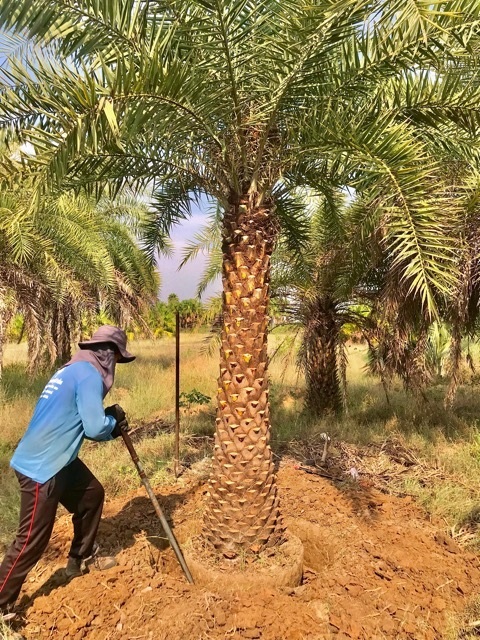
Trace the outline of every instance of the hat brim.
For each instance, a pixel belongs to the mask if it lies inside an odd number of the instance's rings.
[[[137,358],[125,349],[120,348],[116,343],[111,340],[106,340],[90,340],[79,342],[78,345],[81,349],[88,348],[89,345],[106,343],[108,342],[115,345],[115,346],[121,355],[121,357],[118,361],[118,363],[126,363],[131,362]]]
[[[125,350],[122,352],[121,350],[120,352],[122,356],[118,361],[118,363],[128,363],[134,361],[137,357]]]

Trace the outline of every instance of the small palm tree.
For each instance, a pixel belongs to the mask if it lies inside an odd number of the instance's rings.
[[[44,49],[25,65],[20,58],[8,64],[0,104],[0,120],[36,148],[28,164],[42,190],[57,183],[129,185],[152,188],[158,218],[147,234],[152,243],[175,221],[188,217],[191,204],[206,193],[221,203],[224,302],[216,437],[205,529],[207,540],[228,555],[273,544],[283,536],[271,449],[267,367],[267,337],[271,256],[280,227],[296,227],[295,209],[278,206],[283,193],[296,185],[309,185],[321,192],[331,187],[332,175],[343,175],[342,184],[364,191],[391,222],[385,242],[407,286],[421,293],[426,304],[434,307],[434,290],[452,285],[451,273],[439,272],[438,265],[448,251],[436,236],[437,167],[410,126],[417,119],[430,134],[445,137],[467,121],[457,117],[459,112],[472,113],[477,100],[476,90],[463,85],[470,37],[475,34],[479,9],[471,0],[444,1],[439,5],[416,0],[360,0],[299,2],[295,0],[181,0],[139,3],[135,0],[85,0],[58,2],[47,0],[0,0],[0,22],[10,33],[23,32]],[[456,54],[462,54],[462,72],[455,65]],[[10,176],[13,167],[4,165],[0,169]]]
[[[306,386],[306,407],[315,416],[341,412],[345,399],[343,391],[345,387],[344,372],[345,352],[341,333],[343,325],[354,320],[350,310],[354,304],[353,288],[342,291],[341,275],[345,267],[348,248],[345,226],[346,194],[333,190],[328,197],[303,196],[303,205],[308,212],[308,236],[301,253],[292,252],[286,243],[280,244],[274,258],[272,283],[276,295],[283,303],[279,304],[288,319],[296,325],[300,333],[299,364],[305,374]]]

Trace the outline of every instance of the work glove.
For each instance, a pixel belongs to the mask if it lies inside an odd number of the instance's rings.
[[[112,438],[116,438],[121,436],[122,431],[128,432],[130,428],[127,420],[125,412],[121,406],[117,404],[105,408],[105,414],[113,416],[116,420],[116,424],[114,428],[111,433]]]
[[[119,422],[118,421],[111,433],[112,438],[116,438],[122,435],[122,431],[123,432],[127,433],[130,429],[129,423],[128,422],[126,418]]]
[[[126,414],[122,407],[118,404],[114,404],[105,408],[105,415],[109,415],[114,417],[117,423],[118,423],[125,419],[126,418]]]

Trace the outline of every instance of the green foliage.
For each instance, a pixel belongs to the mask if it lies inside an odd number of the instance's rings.
[[[172,294],[169,294],[167,303],[169,307],[170,308],[174,311],[177,311],[179,307],[180,301],[177,294],[173,293],[170,293]]]
[[[104,197],[97,203],[93,198],[71,192],[53,193],[44,197],[38,207],[31,207],[32,187],[27,181],[14,187],[0,181],[0,244],[2,255],[0,266],[2,313],[2,323],[6,323],[16,310],[21,312],[31,352],[31,369],[41,365],[51,366],[57,357],[62,359],[69,356],[68,346],[75,331],[87,333],[98,321],[126,324],[139,316],[142,308],[156,297],[159,281],[154,267],[140,247],[134,233],[137,224],[147,216],[147,208],[130,198],[118,199],[114,202]],[[10,339],[19,339],[22,330],[16,317],[10,327]],[[3,149],[4,158],[8,150]]]
[[[7,336],[7,340],[17,342],[24,337],[24,326],[25,320],[22,314],[16,313],[10,322],[8,329]]]
[[[206,318],[206,310],[201,302],[197,299],[188,299],[180,301],[176,294],[170,294],[168,298],[168,302],[158,301],[150,307],[144,316],[144,320],[152,333],[154,337],[170,336],[175,334],[176,326],[176,313],[180,313],[180,325],[181,329],[192,329],[197,328],[205,324]]]
[[[190,392],[181,392],[180,397],[179,406],[189,408],[192,404],[199,405],[205,405],[210,403],[211,397],[207,396],[198,390],[193,388]]]
[[[451,343],[451,336],[449,331],[444,323],[434,322],[430,328],[426,350],[426,357],[427,363],[433,375],[440,379],[446,375],[450,353]]]
[[[193,328],[201,326],[205,321],[205,310],[203,305],[199,300],[194,298],[195,299],[187,299],[180,302],[178,306],[178,310],[180,315],[180,324],[181,328]]]
[[[163,335],[174,335],[176,323],[175,316],[175,308],[173,308],[167,303],[158,300],[148,311],[146,318],[145,318],[149,327],[152,331],[155,337],[160,337]]]

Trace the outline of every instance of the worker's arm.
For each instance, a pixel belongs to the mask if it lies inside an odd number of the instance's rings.
[[[77,383],[76,396],[76,401],[78,410],[82,423],[85,435],[89,439],[99,441],[112,439],[111,433],[115,426],[116,422],[113,416],[105,415],[103,404],[103,383],[100,375],[94,372]]]

